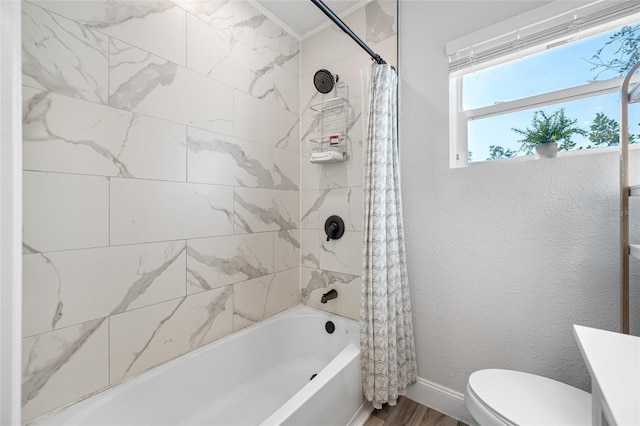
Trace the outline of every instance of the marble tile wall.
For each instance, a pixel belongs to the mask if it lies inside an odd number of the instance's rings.
[[[299,89],[300,43],[246,2],[237,0],[75,1],[36,0],[23,2],[24,237],[23,418],[27,421],[290,307],[300,301],[300,225]],[[308,223],[318,218],[307,214]]]
[[[361,113],[361,70],[369,67],[372,61],[356,44],[336,27],[331,26],[303,40],[301,64],[301,209],[300,213],[301,295],[303,302],[311,306],[355,319],[359,318],[360,287],[362,239],[363,169],[363,127]],[[348,128],[348,161],[341,163],[318,165],[309,162],[309,155],[314,146],[309,140],[320,133],[317,116],[309,107],[335,94],[320,95],[313,86],[313,75],[319,69],[327,69],[348,85],[350,109]],[[374,0],[350,14],[343,21],[377,53],[390,64],[397,65],[397,0]],[[325,241],[324,222],[331,215],[340,215],[344,221],[346,229],[343,237],[338,240]],[[320,303],[321,296],[331,289],[338,290],[338,298],[324,304]]]

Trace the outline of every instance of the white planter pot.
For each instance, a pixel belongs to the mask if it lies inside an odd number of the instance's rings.
[[[553,142],[551,143],[546,143],[540,144],[535,146],[535,155],[536,159],[545,158],[556,158],[558,151],[557,146],[557,142]]]

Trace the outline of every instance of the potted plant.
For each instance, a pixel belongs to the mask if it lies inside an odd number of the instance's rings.
[[[512,130],[523,137],[518,141],[521,145],[520,150],[530,156],[535,150],[536,158],[555,158],[559,150],[567,151],[576,146],[572,139],[573,135],[578,135],[587,136],[587,131],[575,126],[578,120],[566,117],[564,107],[560,109],[550,114],[544,112],[543,110],[535,111],[533,117],[531,127],[524,129],[512,128]]]

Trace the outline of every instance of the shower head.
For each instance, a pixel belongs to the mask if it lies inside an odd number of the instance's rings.
[[[328,70],[324,69],[320,69],[315,73],[314,78],[314,84],[316,89],[322,94],[326,94],[332,91],[334,87],[335,83],[337,83],[339,78],[337,75],[334,77]]]

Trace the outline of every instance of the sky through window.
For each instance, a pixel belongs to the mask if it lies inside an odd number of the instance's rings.
[[[496,66],[468,74],[462,77],[463,109],[467,110],[495,104],[585,84],[591,80],[603,80],[618,77],[619,73],[610,70],[597,74],[589,60],[610,38],[618,30],[613,30],[574,42],[565,44]],[[520,148],[519,137],[511,128],[525,129],[530,126],[534,111],[542,110],[549,114],[564,107],[567,116],[578,120],[577,125],[588,131],[597,113],[603,113],[619,122],[619,93],[615,92],[610,94],[504,114],[487,118],[469,121],[468,134],[468,149],[472,154],[470,161],[484,161],[490,157],[489,146],[498,145],[506,149],[516,150]],[[630,107],[630,132],[634,134],[640,133],[640,110],[635,104]],[[588,137],[577,135],[573,138],[576,143],[575,149],[586,149],[590,144]],[[605,59],[610,58],[615,49],[605,49]],[[517,156],[524,156],[525,152],[518,152]]]

